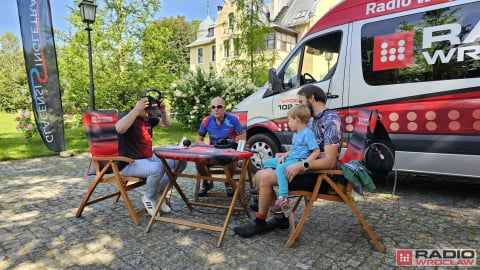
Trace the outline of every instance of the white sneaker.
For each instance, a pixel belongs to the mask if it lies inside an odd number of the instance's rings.
[[[167,204],[165,199],[161,206],[161,211],[167,213],[171,212],[171,209]]]
[[[143,195],[142,197],[142,201],[148,213],[152,216],[154,215],[154,212],[156,207],[158,203],[156,200],[154,200],[146,198],[146,195]],[[163,209],[163,204],[162,207]]]

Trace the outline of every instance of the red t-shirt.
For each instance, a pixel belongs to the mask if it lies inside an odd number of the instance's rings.
[[[152,127],[157,126],[160,120],[157,118],[150,118],[147,120],[137,117],[134,122],[131,126],[126,132],[122,134],[118,134],[119,154],[133,159],[143,159],[152,157],[153,153],[152,148]],[[119,115],[119,119],[125,116],[129,112],[123,112]]]

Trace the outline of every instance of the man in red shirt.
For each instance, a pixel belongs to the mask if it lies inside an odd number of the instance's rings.
[[[119,148],[119,154],[134,159],[133,163],[128,164],[120,170],[123,176],[129,176],[146,178],[146,192],[142,200],[149,214],[153,215],[154,210],[158,203],[159,199],[169,180],[167,175],[159,158],[153,154],[152,145],[152,127],[170,127],[171,123],[170,118],[162,99],[158,100],[152,97],[147,96],[138,100],[135,107],[129,111],[120,113],[118,122],[114,125],[118,134]],[[161,207],[161,211],[166,212],[171,212],[170,207],[164,202]],[[167,160],[169,167],[173,170],[178,161],[171,160]],[[181,172],[185,169],[186,163],[182,161],[181,168]]]

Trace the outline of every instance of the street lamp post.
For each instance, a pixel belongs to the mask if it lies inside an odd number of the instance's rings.
[[[86,31],[87,29],[88,37],[88,51],[89,65],[90,87],[90,106],[91,110],[95,110],[95,105],[94,88],[93,77],[92,56],[91,41],[91,37],[90,33],[92,29],[89,25],[95,22],[96,12],[97,5],[93,1],[89,0],[84,0],[79,4],[81,17],[83,22],[87,23]]]

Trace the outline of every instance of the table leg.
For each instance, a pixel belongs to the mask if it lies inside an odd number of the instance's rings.
[[[223,227],[221,233],[220,237],[217,243],[217,247],[220,247],[222,243],[232,215],[234,210],[236,201],[238,197],[242,206],[248,217],[251,218],[250,213],[247,207],[245,200],[245,193],[243,193],[243,196],[240,195],[242,187],[244,187],[245,179],[245,175],[246,175],[245,171],[248,166],[249,158],[242,166],[242,171],[238,183],[236,183],[231,174],[226,170],[227,181],[234,187],[234,194],[231,201]]]
[[[189,201],[176,181],[177,177],[171,170],[164,158],[160,158],[161,161],[164,167],[165,172],[168,176],[170,180],[167,185],[161,196],[159,201],[155,209],[154,214],[151,218],[149,223],[146,229],[146,232],[149,232],[157,215],[160,211],[162,203],[166,200],[167,195],[172,186],[176,187],[175,188],[179,193],[183,200],[187,206],[192,212],[193,208],[189,202]],[[180,162],[178,163],[177,163],[173,171],[177,174],[180,166]]]

